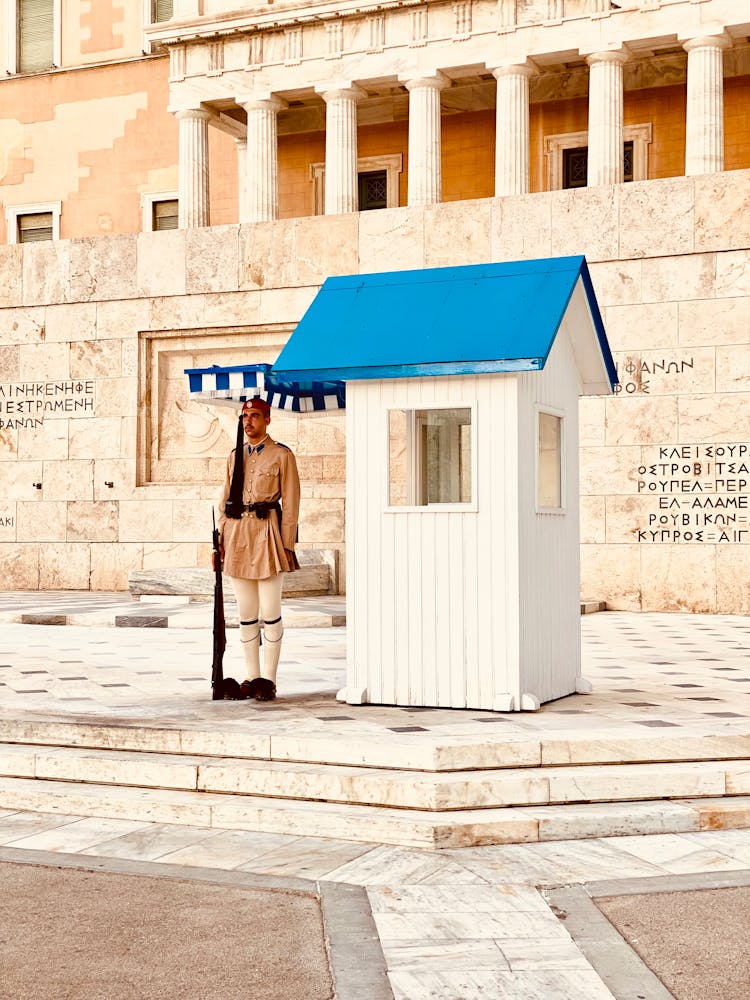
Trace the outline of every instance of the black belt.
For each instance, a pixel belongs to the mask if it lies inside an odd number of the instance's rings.
[[[242,508],[243,513],[254,513],[260,519],[266,519],[271,510],[276,510],[280,524],[281,520],[281,507],[279,501],[269,502],[258,501],[250,504],[244,504]]]

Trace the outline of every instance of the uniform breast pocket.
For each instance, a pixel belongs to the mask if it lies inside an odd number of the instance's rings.
[[[257,471],[255,478],[255,493],[258,498],[267,499],[275,497],[279,491],[279,467],[276,465]]]

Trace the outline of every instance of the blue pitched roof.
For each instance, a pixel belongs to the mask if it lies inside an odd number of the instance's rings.
[[[273,366],[274,376],[289,381],[300,379],[336,379],[347,380],[531,370],[543,368],[579,281],[587,302],[588,328],[597,347],[602,392],[616,384],[617,376],[584,256],[569,257],[328,278]]]

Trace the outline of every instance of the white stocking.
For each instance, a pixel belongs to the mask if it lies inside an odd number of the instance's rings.
[[[272,577],[258,581],[259,598],[264,622],[263,632],[264,636],[264,653],[263,676],[275,683],[280,655],[283,632],[283,625],[281,617],[281,593],[284,574],[280,573]]]
[[[232,578],[235,594],[237,600],[240,622],[240,639],[245,660],[248,681],[260,677],[260,627],[258,618],[259,614],[259,598],[258,581],[249,580],[241,578]]]

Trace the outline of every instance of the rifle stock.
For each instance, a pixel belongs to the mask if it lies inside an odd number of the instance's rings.
[[[212,700],[224,700],[223,656],[226,646],[226,631],[224,607],[222,571],[222,563],[219,542],[219,532],[216,526],[214,513],[212,509],[213,531],[212,529],[213,561],[215,577],[214,589],[213,630],[213,657],[211,682],[212,690]]]

